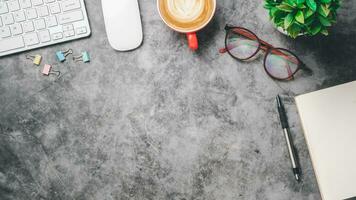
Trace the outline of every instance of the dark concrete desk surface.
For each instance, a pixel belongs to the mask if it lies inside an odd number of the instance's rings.
[[[329,37],[290,39],[282,35],[271,26],[261,1],[226,0],[218,2],[217,13],[213,22],[199,34],[201,44],[199,52],[193,53],[187,49],[185,37],[170,30],[160,21],[154,1],[140,1],[145,36],[143,45],[138,50],[127,53],[114,52],[110,47],[105,34],[100,1],[86,0],[92,28],[92,37],[82,40],[37,50],[30,52],[43,54],[44,62],[56,64],[54,54],[57,49],[73,48],[77,52],[88,50],[93,58],[91,64],[75,64],[71,61],[56,65],[65,75],[55,83],[53,78],[41,76],[38,68],[31,66],[23,53],[0,59],[0,200],[56,199],[67,200],[71,199],[100,200],[122,199],[223,200],[249,199],[254,200],[320,199],[313,170],[294,104],[286,98],[293,133],[303,169],[303,182],[299,184],[293,179],[284,138],[279,126],[274,101],[276,94],[289,92],[299,94],[350,81],[356,79],[356,1],[345,1],[340,11],[339,22]],[[249,63],[239,63],[227,55],[218,55],[218,48],[222,46],[225,34],[223,30],[225,23],[243,26],[255,31],[260,37],[278,46],[289,48],[297,53],[316,73],[311,77],[301,73],[293,82],[276,82],[269,78],[263,70],[261,58]]]

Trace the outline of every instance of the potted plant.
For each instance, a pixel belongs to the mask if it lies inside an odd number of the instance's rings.
[[[328,35],[328,31],[329,27],[336,22],[337,10],[340,6],[340,0],[265,0],[265,8],[269,11],[269,15],[271,20],[279,30],[283,30],[286,34],[293,38],[295,38],[300,35],[311,35],[313,36],[319,34]]]

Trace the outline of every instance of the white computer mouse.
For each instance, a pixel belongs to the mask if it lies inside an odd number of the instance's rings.
[[[142,26],[140,13],[139,8],[138,0],[102,0],[102,5],[105,24],[107,35],[110,44],[115,50],[122,51],[127,51],[132,50],[140,46],[142,42],[143,38]]]

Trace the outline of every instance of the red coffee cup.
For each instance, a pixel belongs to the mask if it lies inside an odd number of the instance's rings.
[[[189,48],[194,51],[198,49],[198,40],[196,32],[202,29],[207,26],[207,25],[212,19],[215,13],[216,9],[216,0],[211,0],[212,5],[211,7],[210,14],[204,22],[193,28],[179,27],[179,25],[170,23],[168,21],[163,13],[164,13],[161,9],[161,1],[168,1],[166,0],[157,0],[157,5],[160,16],[164,23],[172,29],[178,32],[186,34],[186,35],[188,42]]]

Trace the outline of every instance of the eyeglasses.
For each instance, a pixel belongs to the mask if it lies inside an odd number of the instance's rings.
[[[295,74],[300,70],[304,70],[309,73],[312,73],[312,70],[306,67],[306,66],[295,54],[288,50],[283,48],[275,48],[270,44],[258,38],[254,33],[247,29],[240,27],[235,27],[227,25],[225,27],[226,32],[225,43],[225,48],[220,49],[220,53],[228,53],[234,58],[240,61],[246,61],[254,57],[261,50],[265,51],[264,64],[264,68],[267,74],[271,77],[278,80],[289,80],[293,79]]]

